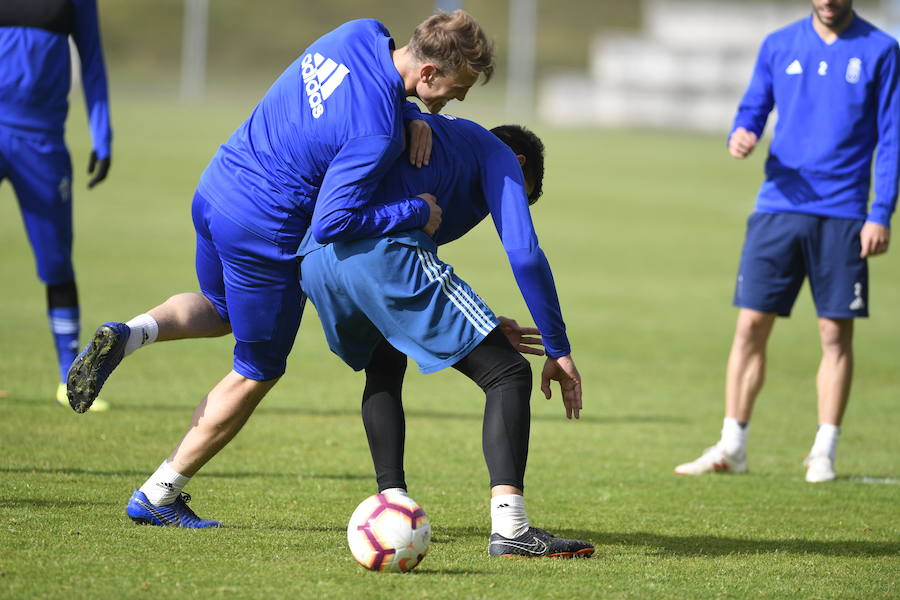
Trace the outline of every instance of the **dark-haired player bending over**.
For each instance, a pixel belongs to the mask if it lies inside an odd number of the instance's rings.
[[[408,95],[418,97],[436,113],[451,99],[463,100],[478,78],[493,73],[493,51],[482,29],[465,10],[433,15],[418,26],[408,44],[398,49],[384,25],[372,19],[352,20],[316,40],[279,77],[247,119],[218,150],[200,180],[192,205],[196,239],[196,271],[201,291],[178,294],[128,322],[110,321],[102,325],[69,370],[67,392],[73,410],[84,412],[123,357],[152,342],[234,334],[232,368],[199,404],[185,435],[159,467],[131,496],[125,512],[135,523],[190,528],[217,527],[218,521],[196,517],[183,490],[192,477],[238,433],[259,403],[283,374],[302,315],[304,299],[296,274],[296,252],[310,222],[315,203],[355,203],[362,214],[350,235],[369,237],[415,227],[437,227],[438,208],[422,198],[405,198],[367,210],[365,205],[381,179],[403,152],[405,124],[421,113],[404,101]]]
[[[319,204],[301,250],[301,285],[317,309],[330,348],[356,370],[367,369],[362,411],[380,489],[407,489],[402,465],[404,424],[401,389],[408,354],[426,374],[452,366],[482,387],[486,396],[483,432],[483,451],[490,475],[492,531],[487,552],[493,556],[591,556],[595,547],[582,541],[561,538],[529,525],[523,495],[530,426],[531,367],[513,347],[498,320],[477,294],[436,256],[437,246],[458,239],[491,213],[524,299],[541,333],[548,357],[542,373],[542,391],[550,398],[550,379],[560,382],[567,418],[578,417],[582,406],[581,379],[573,361],[550,268],[538,243],[528,208],[541,194],[543,171],[543,146],[535,134],[516,126],[497,127],[491,132],[470,121],[443,116],[423,115],[434,132],[430,166],[412,170],[401,160],[395,163],[373,197],[375,202],[432,192],[442,210],[442,225],[431,238],[420,229],[365,240],[345,241],[344,224],[353,219],[356,209]],[[512,321],[506,323],[514,340],[522,333]]]

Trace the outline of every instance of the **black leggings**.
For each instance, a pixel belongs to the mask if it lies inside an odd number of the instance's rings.
[[[532,377],[530,364],[509,343],[499,329],[495,329],[464,358],[453,367],[476,383],[485,393],[486,398],[482,436],[483,451],[490,477],[490,486],[510,485],[523,490],[530,431],[530,400]],[[406,368],[407,357],[384,341],[376,350],[366,370],[366,382],[361,411],[376,472],[378,490],[396,487],[406,488],[403,466],[405,434],[405,420],[402,402],[402,386]]]

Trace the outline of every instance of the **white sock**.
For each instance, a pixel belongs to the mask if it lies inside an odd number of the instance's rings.
[[[157,340],[158,332],[158,324],[156,320],[147,313],[136,316],[125,324],[132,330],[130,336],[126,343],[124,354],[126,357],[139,348],[152,343]]]
[[[733,456],[743,456],[745,452],[749,423],[747,423],[742,427],[735,418],[724,417],[723,426],[721,432],[720,447],[727,453]]]
[[[151,503],[157,506],[164,506],[174,502],[190,479],[180,474],[170,467],[167,461],[164,461],[150,478],[140,487],[140,491],[143,492]]]
[[[824,454],[829,456],[833,462],[836,458],[836,449],[840,433],[840,426],[829,424],[819,424],[814,443],[809,455],[819,455]]]
[[[388,488],[379,492],[379,493],[384,494],[397,494],[408,497],[407,490],[402,488]]]
[[[497,533],[507,538],[516,538],[525,533],[530,525],[526,514],[524,496],[515,494],[492,496],[490,503],[491,509],[492,533]]]

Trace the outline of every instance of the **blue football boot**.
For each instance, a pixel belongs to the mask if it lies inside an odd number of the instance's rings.
[[[187,505],[191,498],[188,493],[181,493],[171,505],[159,506],[151,504],[144,493],[139,490],[135,490],[126,508],[126,514],[137,524],[144,525],[165,526],[187,528],[211,528],[220,527],[220,521],[204,519],[199,518]]]
[[[122,360],[126,343],[130,335],[130,328],[123,322],[107,322],[99,327],[88,344],[74,360],[68,371],[66,383],[69,404],[76,413],[84,413],[89,409],[109,376]]]

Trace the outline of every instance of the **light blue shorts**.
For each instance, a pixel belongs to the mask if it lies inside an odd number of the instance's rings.
[[[454,364],[466,356],[499,324],[493,313],[476,293],[454,273],[453,268],[437,258],[435,243],[420,230],[373,239],[335,243],[300,251],[304,254],[300,267],[302,288],[317,309],[330,349],[355,370],[365,369],[382,335],[393,346],[415,360],[423,373],[432,373]]]

